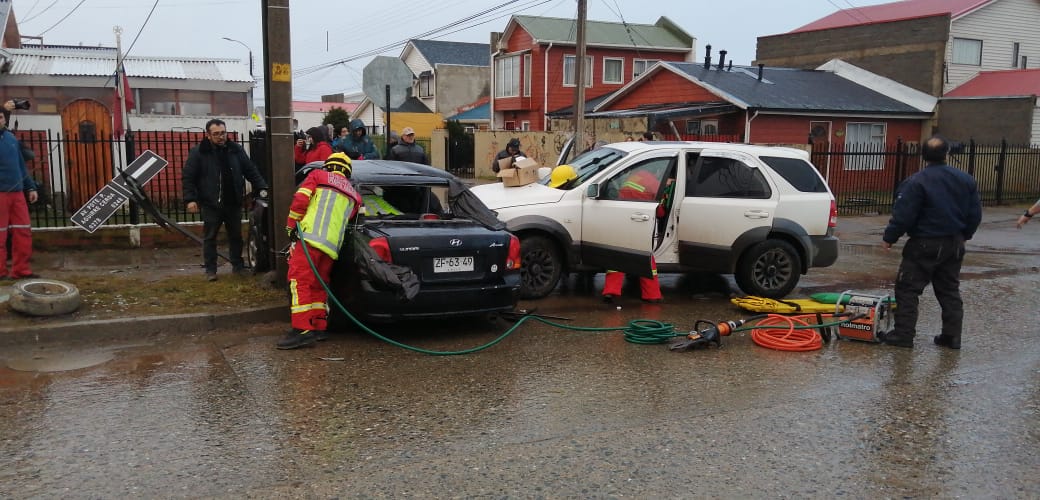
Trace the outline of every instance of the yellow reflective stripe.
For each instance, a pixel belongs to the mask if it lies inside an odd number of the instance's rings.
[[[622,187],[628,187],[632,189],[636,190],[640,192],[645,192],[646,188],[643,186],[634,182],[630,181],[627,181],[623,183]]]
[[[395,215],[401,215],[402,213],[390,204],[382,197],[374,195],[363,195],[363,204],[367,207],[375,208],[375,213],[369,213],[367,209],[365,214],[374,215],[380,214]]]
[[[290,210],[289,214],[289,218],[296,220],[298,220],[302,219],[305,214],[291,210]]]
[[[299,193],[305,194],[308,198],[312,195],[312,191],[308,188],[304,187],[300,187],[297,191],[297,194],[301,194]]]
[[[291,279],[289,283],[290,292],[291,296],[291,303],[293,306],[297,305],[299,301],[297,291],[297,279]]]
[[[317,310],[328,311],[327,306],[323,303],[310,303],[312,304],[307,304],[295,306],[291,307],[291,314],[300,313],[309,311],[313,310]]]

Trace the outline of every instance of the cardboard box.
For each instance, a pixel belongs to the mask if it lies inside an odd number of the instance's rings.
[[[505,186],[521,186],[538,181],[538,170],[540,166],[537,161],[523,157],[517,157],[514,163],[509,168],[501,168],[497,175],[502,181]],[[500,161],[500,166],[502,161],[511,160],[507,158]]]

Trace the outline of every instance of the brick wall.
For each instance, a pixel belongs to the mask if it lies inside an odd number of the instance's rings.
[[[950,18],[945,15],[910,20],[768,36],[758,38],[756,62],[772,66],[811,69],[837,58],[935,96],[942,95],[942,74],[946,43],[949,38]]]

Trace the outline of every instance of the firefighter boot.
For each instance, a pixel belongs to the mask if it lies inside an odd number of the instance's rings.
[[[318,340],[316,335],[310,330],[292,329],[285,337],[276,344],[277,348],[282,350],[293,349],[313,344]]]

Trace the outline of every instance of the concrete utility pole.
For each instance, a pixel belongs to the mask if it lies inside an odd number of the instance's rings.
[[[574,124],[575,130],[573,142],[572,153],[576,153],[584,150],[584,123],[585,83],[584,72],[586,53],[586,34],[587,0],[578,0],[578,7],[576,37],[576,58],[574,67],[575,75],[575,85]]]
[[[285,248],[289,243],[287,234],[282,229],[295,189],[295,168],[293,154],[294,139],[293,134],[291,102],[292,98],[289,0],[262,0],[262,28],[264,35],[264,88],[266,112],[267,156],[272,178],[270,180],[272,232],[275,251]],[[287,263],[285,259],[275,258],[277,279],[282,286],[286,283]]]

